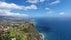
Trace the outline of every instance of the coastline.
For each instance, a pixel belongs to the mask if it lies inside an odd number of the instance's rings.
[[[39,33],[41,37],[42,40],[44,40],[45,37],[43,33]]]

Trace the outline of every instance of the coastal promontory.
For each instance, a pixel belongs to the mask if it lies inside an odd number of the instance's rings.
[[[42,37],[38,32],[35,27],[34,23],[29,21],[23,20],[17,19],[19,20],[13,19],[1,19],[0,22],[0,40],[42,40]]]

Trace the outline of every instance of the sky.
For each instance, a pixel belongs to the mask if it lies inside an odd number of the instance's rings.
[[[71,15],[71,0],[0,0],[0,16],[10,16],[23,17],[70,17]]]

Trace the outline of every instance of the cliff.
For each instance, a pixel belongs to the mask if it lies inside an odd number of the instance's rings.
[[[42,40],[42,36],[37,31],[34,25],[34,23],[31,22],[26,22],[26,23],[15,23],[15,22],[14,23],[11,23],[10,24],[8,23],[8,24],[5,24],[4,22],[2,23],[2,21],[1,22],[2,24],[0,24],[0,40]],[[12,21],[12,22],[14,22]],[[10,20],[9,20],[10,21]],[[4,23],[4,24],[3,23]]]

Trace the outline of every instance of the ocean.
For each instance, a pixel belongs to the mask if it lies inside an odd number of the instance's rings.
[[[69,18],[36,18],[35,20],[36,24],[36,28],[39,32],[44,34],[45,37],[44,40],[71,40],[71,19]]]

